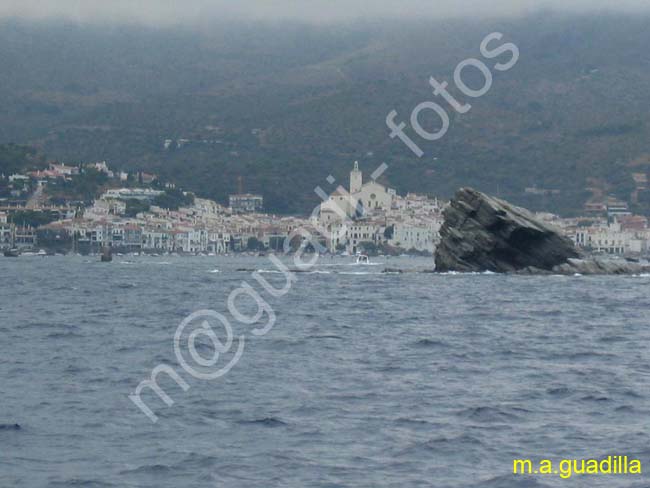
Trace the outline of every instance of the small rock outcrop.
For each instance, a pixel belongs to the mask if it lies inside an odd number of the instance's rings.
[[[553,274],[571,274],[594,275],[626,275],[646,273],[649,271],[648,266],[637,263],[626,261],[622,259],[614,259],[592,258],[590,259],[571,259],[566,263],[553,268]]]
[[[552,271],[556,267],[569,263],[569,260],[579,258],[580,254],[571,240],[564,236],[556,229],[540,221],[529,211],[512,205],[502,200],[488,196],[471,188],[462,188],[457,192],[444,213],[444,223],[441,229],[441,241],[436,251],[435,260],[437,272],[477,272],[490,271],[500,273],[518,272],[524,270]]]

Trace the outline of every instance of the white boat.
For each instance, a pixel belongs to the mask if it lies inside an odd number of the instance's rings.
[[[366,255],[362,254],[358,254],[356,260],[356,264],[361,265],[369,265],[370,263],[369,257]]]

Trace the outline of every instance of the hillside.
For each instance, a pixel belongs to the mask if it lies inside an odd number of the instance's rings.
[[[31,147],[12,144],[0,144],[0,175],[9,176],[13,174],[23,172],[24,170],[42,166],[43,164],[43,156],[37,153],[35,149]]]
[[[648,17],[562,17],[547,13],[522,19],[487,22],[395,22],[384,24],[325,26],[254,24],[198,29],[8,22],[0,23],[0,104],[0,141],[34,145],[50,157],[68,161],[108,160],[114,168],[151,170],[201,195],[224,201],[237,187],[237,177],[243,175],[245,190],[264,193],[268,209],[280,212],[306,212],[318,202],[313,187],[331,188],[323,180],[331,173],[341,182],[355,159],[368,171],[385,161],[390,165],[384,178],[400,192],[415,191],[449,197],[458,187],[468,185],[535,209],[544,208],[568,214],[580,211],[589,194],[588,187],[627,199],[634,188],[632,173],[649,171],[650,131],[646,113],[650,103],[650,73]],[[449,133],[440,141],[421,145],[426,157],[416,159],[401,143],[388,137],[385,116],[394,108],[406,122],[413,106],[433,98],[428,77],[451,81],[456,64],[469,57],[479,57],[480,40],[496,30],[520,48],[521,58],[513,70],[495,74],[493,87],[483,98],[473,100],[470,113],[452,118]],[[540,196],[524,193],[525,187],[559,190],[559,194]],[[642,197],[639,212],[650,213]]]

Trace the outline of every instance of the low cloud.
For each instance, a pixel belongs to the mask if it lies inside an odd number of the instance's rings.
[[[649,8],[647,0],[558,0],[348,0],[130,0],[3,0],[0,4],[0,17],[14,17],[35,19],[56,18],[79,21],[126,21],[159,24],[188,23],[213,19],[281,20],[286,19],[313,22],[405,17],[424,18],[467,17],[494,17],[525,14],[545,8],[574,12],[594,12],[604,9],[620,12],[633,11]]]

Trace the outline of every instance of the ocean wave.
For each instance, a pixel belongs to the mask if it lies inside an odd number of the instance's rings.
[[[122,283],[115,285],[116,288],[121,289],[130,289],[137,288],[137,285],[133,283]]]
[[[95,488],[104,488],[109,487],[120,486],[115,484],[99,480],[89,479],[72,478],[67,480],[50,482],[47,486],[50,487],[58,487],[65,488],[72,487]]]
[[[311,335],[306,337],[308,339],[332,339],[343,340],[344,338],[340,336],[336,335]]]
[[[336,274],[345,275],[379,275],[383,273],[371,272],[339,272]]]
[[[482,406],[478,407],[472,407],[461,410],[457,415],[461,417],[476,421],[485,422],[498,422],[511,421],[519,418],[520,417],[519,413],[528,413],[527,409],[515,409],[511,408],[505,409],[497,407]]]
[[[623,405],[616,408],[615,411],[621,413],[630,413],[635,412],[636,409],[633,407],[629,405]]]
[[[403,417],[394,420],[395,424],[408,425],[422,426],[425,425],[432,425],[432,423],[428,421],[420,419],[415,419]]]
[[[483,443],[477,437],[465,434],[460,434],[462,435],[449,437],[445,436],[440,436],[423,441],[416,442],[401,450],[396,454],[400,456],[409,455],[414,455],[422,451],[427,451],[433,453],[447,453],[456,451],[460,449],[466,450],[467,446],[480,447]]]
[[[608,402],[612,400],[609,397],[596,395],[587,395],[585,396],[580,398],[581,401],[596,402]]]
[[[209,468],[213,466],[218,463],[220,458],[216,456],[203,454],[201,453],[192,452],[187,455],[183,460],[178,463],[178,467],[185,469],[189,467],[197,469],[202,469]]]
[[[503,475],[494,477],[479,481],[470,485],[466,485],[466,488],[550,488],[555,485],[550,485],[539,481],[539,478],[528,476],[514,476],[511,474],[507,475]]]
[[[443,341],[433,339],[425,338],[417,341],[413,344],[417,347],[427,348],[442,347],[447,347],[450,345],[449,344]]]
[[[64,339],[81,338],[85,337],[83,335],[73,332],[53,332],[46,335],[46,338],[51,339]]]
[[[546,393],[552,396],[564,397],[569,396],[572,392],[568,387],[564,386],[560,386],[556,387],[551,387],[547,388]]]
[[[269,417],[265,418],[248,420],[241,420],[236,423],[243,425],[256,425],[273,428],[280,427],[288,425],[288,424],[281,420],[277,418],[273,417]]]
[[[133,469],[120,471],[122,472],[119,473],[123,475],[128,474],[165,474],[174,472],[174,468],[171,466],[160,464],[156,464],[152,465],[144,465]]]
[[[490,271],[474,272],[447,271],[447,272],[434,273],[437,275],[444,276],[481,276],[479,275],[488,276],[500,276],[501,274]]]

